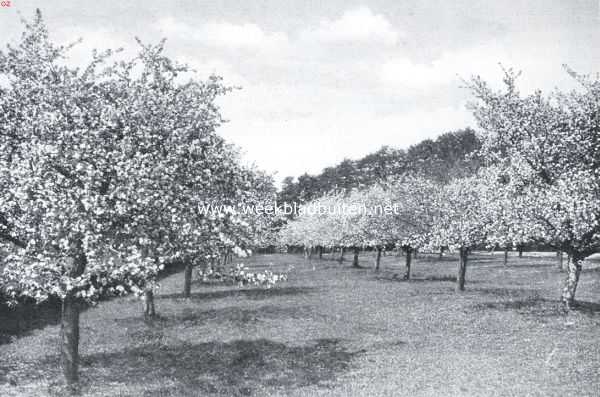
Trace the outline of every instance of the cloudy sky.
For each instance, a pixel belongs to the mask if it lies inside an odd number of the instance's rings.
[[[461,79],[477,74],[496,84],[502,78],[499,63],[523,71],[522,90],[568,88],[573,84],[560,65],[567,64],[581,73],[592,74],[600,71],[600,13],[598,0],[516,0],[512,1],[382,0],[373,1],[337,0],[318,1],[314,0],[136,1],[12,0],[10,7],[0,8],[0,41],[11,41],[19,37],[21,30],[18,13],[29,18],[37,6],[41,9],[56,41],[65,42],[81,37],[85,41],[72,52],[72,62],[83,62],[93,48],[123,47],[128,51],[135,51],[135,35],[147,42],[155,42],[166,36],[168,54],[194,67],[201,78],[213,73],[223,75],[227,84],[243,87],[220,100],[223,115],[231,121],[221,128],[220,133],[243,148],[246,159],[271,172],[277,172],[277,177],[314,173],[345,158],[358,158],[385,145],[405,147],[444,132],[474,125],[465,105],[470,93],[461,87]]]

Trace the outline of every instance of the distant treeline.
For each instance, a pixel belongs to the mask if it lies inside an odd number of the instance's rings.
[[[425,177],[442,182],[446,182],[453,178],[471,175],[479,168],[480,162],[477,152],[482,145],[472,129],[466,129],[446,133],[433,140],[427,139],[406,149],[397,149],[386,146],[358,160],[345,159],[336,166],[325,168],[322,173],[315,175],[303,174],[296,179],[288,176],[283,181],[278,197],[279,202],[295,202],[304,203],[332,191],[341,191],[370,186],[380,181],[396,176],[408,174]]]

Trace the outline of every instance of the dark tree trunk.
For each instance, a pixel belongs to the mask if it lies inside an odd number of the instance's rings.
[[[417,259],[418,250],[417,249],[413,249],[412,254],[413,258],[416,259]]]
[[[323,252],[323,247],[321,246],[318,247],[318,252],[319,256],[318,259],[321,260],[322,260]]]
[[[503,265],[506,266],[507,266],[508,262],[508,258],[509,252],[508,248],[505,248],[504,251],[504,258]]]
[[[439,256],[440,259],[444,258],[443,257],[444,247],[440,247]]]
[[[562,302],[567,308],[571,308],[575,302],[575,296],[578,283],[581,271],[582,263],[584,256],[579,253],[570,253],[570,259],[567,265],[567,276],[565,280],[564,285],[562,296]]]
[[[308,257],[309,261],[313,260],[312,259],[313,253],[314,248],[311,246],[310,248],[309,246]]]
[[[360,251],[358,247],[354,247],[354,253],[352,265],[354,267],[360,267],[359,264],[359,253]]]
[[[78,350],[79,340],[79,320],[80,308],[76,298],[69,296],[62,301],[61,326],[61,363],[66,383],[70,388],[75,387],[79,380],[78,372],[79,356]]]
[[[61,365],[67,386],[72,390],[76,388],[79,378],[78,373],[79,355],[78,351],[79,343],[79,324],[80,304],[74,296],[68,295],[63,299],[61,307]],[[75,242],[77,253],[73,258],[73,263],[68,276],[73,278],[81,276],[84,272],[87,265],[87,259],[83,247],[83,242],[79,240]]]
[[[193,269],[192,262],[188,261],[186,264],[184,272],[184,283],[183,296],[188,299],[191,295],[191,289],[192,275]]]
[[[377,248],[376,261],[375,266],[375,270],[377,273],[380,269],[380,264],[382,253],[382,248],[378,247]]]
[[[225,251],[222,257],[222,267],[225,268],[226,268],[227,264],[228,257],[228,253],[226,252]]]
[[[520,245],[518,247],[518,257],[521,258],[522,258],[523,254],[523,247],[524,246]]]
[[[147,318],[151,318],[156,316],[153,291],[149,289],[145,291],[144,296],[144,317]]]
[[[405,273],[403,278],[406,280],[410,280],[411,276],[411,266],[412,254],[412,250],[409,246],[409,248],[406,248],[405,253],[406,258],[405,263]]]
[[[340,249],[340,255],[338,260],[341,264],[344,260],[345,247],[342,246]]]
[[[459,257],[459,261],[457,278],[456,291],[464,291],[465,287],[465,281],[467,265],[468,253],[468,248],[461,247],[459,253],[460,253]]]
[[[558,250],[560,251],[557,251],[557,266],[560,271],[563,271],[563,254],[562,250]]]

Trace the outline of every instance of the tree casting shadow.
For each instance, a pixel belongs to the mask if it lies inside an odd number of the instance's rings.
[[[83,371],[89,373],[89,380],[99,384],[116,382],[123,383],[154,384],[161,380],[174,380],[195,395],[202,395],[208,393],[219,393],[225,395],[251,395],[265,387],[280,387],[286,389],[315,385],[326,387],[336,380],[340,374],[348,369],[353,358],[362,352],[349,352],[340,344],[340,339],[318,339],[305,346],[292,346],[266,339],[238,340],[226,343],[217,341],[197,344],[182,343],[175,346],[155,346],[151,345],[105,354],[97,354],[86,356],[82,359]],[[168,386],[161,386],[161,390],[155,390],[156,395],[168,394]],[[158,382],[164,384],[169,382]]]

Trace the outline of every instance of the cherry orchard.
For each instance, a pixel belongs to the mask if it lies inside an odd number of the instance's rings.
[[[433,221],[434,208],[439,187],[431,181],[418,177],[403,176],[387,182],[367,188],[346,193],[331,193],[307,203],[305,207],[313,209],[322,209],[322,211],[306,211],[286,225],[280,233],[282,244],[311,248],[312,246],[350,248],[354,250],[353,265],[358,266],[358,254],[361,247],[374,248],[377,252],[375,267],[378,271],[382,252],[387,247],[396,247],[406,251],[406,267],[405,278],[410,278],[411,255],[414,250],[424,245],[428,240]]]
[[[514,229],[536,241],[545,243],[569,254],[571,259],[561,298],[567,307],[573,305],[583,259],[599,249],[600,243],[600,82],[568,71],[580,84],[579,89],[568,93],[555,92],[545,97],[540,91],[522,97],[516,85],[518,74],[508,70],[505,74],[505,88],[499,91],[493,90],[482,80],[475,78],[469,83],[475,98],[472,108],[480,126],[483,143],[483,153],[489,162],[503,169],[504,187],[513,204],[512,210],[506,212],[509,224],[517,225]]]

